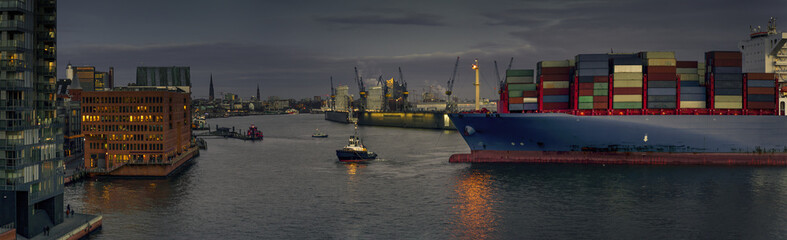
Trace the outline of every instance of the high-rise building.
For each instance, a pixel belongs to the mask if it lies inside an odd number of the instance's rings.
[[[137,67],[136,82],[136,86],[174,86],[190,92],[191,83],[190,80],[190,67]]]
[[[0,2],[0,84],[0,138],[0,226],[16,228],[16,232],[22,236],[29,238],[41,233],[46,226],[54,226],[64,221],[63,197],[63,144],[62,121],[56,118],[56,53],[56,0],[41,0],[11,1],[5,0]]]
[[[66,68],[66,78],[74,82],[78,82],[83,91],[102,91],[113,88],[114,83],[114,71],[113,67],[110,67],[109,72],[98,72],[94,66],[73,66],[69,63]]]

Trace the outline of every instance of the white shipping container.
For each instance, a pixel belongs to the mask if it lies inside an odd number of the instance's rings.
[[[614,65],[613,73],[641,73],[642,71],[642,65]]]

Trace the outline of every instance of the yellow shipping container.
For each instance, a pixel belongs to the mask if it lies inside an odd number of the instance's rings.
[[[651,66],[676,66],[676,59],[662,58],[657,58],[655,59],[646,59],[646,65]]]
[[[641,73],[642,71],[642,65],[614,65],[613,72],[616,73]]]
[[[543,88],[547,89],[552,88],[568,88],[569,86],[569,81],[544,81],[543,84]]]
[[[615,88],[622,87],[642,87],[643,85],[642,80],[614,80],[613,82],[613,86],[611,86]]]
[[[537,99],[539,98],[528,97],[524,97],[526,98],[523,98],[523,103],[537,103]]]
[[[715,104],[715,108],[720,109],[742,109],[742,102],[717,102],[713,104]]]
[[[730,96],[720,95],[716,95],[714,98],[715,102],[724,102],[741,103],[742,105],[742,96]]]
[[[680,104],[680,108],[706,108],[706,102],[704,101],[681,101]]]
[[[637,94],[639,95],[614,95],[613,98],[613,102],[641,102],[642,100],[643,99],[641,94]]]
[[[663,58],[675,58],[675,53],[670,51],[647,51],[649,52],[644,52],[644,58],[648,59]]]
[[[613,79],[614,81],[621,80],[637,80],[642,81],[644,75],[640,72],[615,72],[617,73],[613,73]]]
[[[698,81],[699,79],[699,75],[697,74],[679,74],[681,82],[682,81]]]

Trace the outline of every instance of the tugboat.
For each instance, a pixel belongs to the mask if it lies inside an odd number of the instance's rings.
[[[250,140],[261,140],[263,137],[263,133],[253,124],[251,124],[251,125],[247,131],[246,137]]]
[[[357,133],[357,124],[355,127],[355,134],[349,138],[349,144],[342,149],[336,150],[337,156],[341,162],[364,162],[368,160],[372,160],[376,158],[377,154],[366,149]]]
[[[316,129],[314,134],[313,132],[312,137],[315,138],[327,138],[328,136],[328,135],[320,131],[318,130],[320,129]]]

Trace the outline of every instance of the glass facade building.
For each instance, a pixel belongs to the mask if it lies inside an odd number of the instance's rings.
[[[62,122],[56,116],[56,0],[0,0],[0,226],[16,228],[18,234],[29,238],[42,232],[45,226],[57,225],[63,221],[63,141]]]

